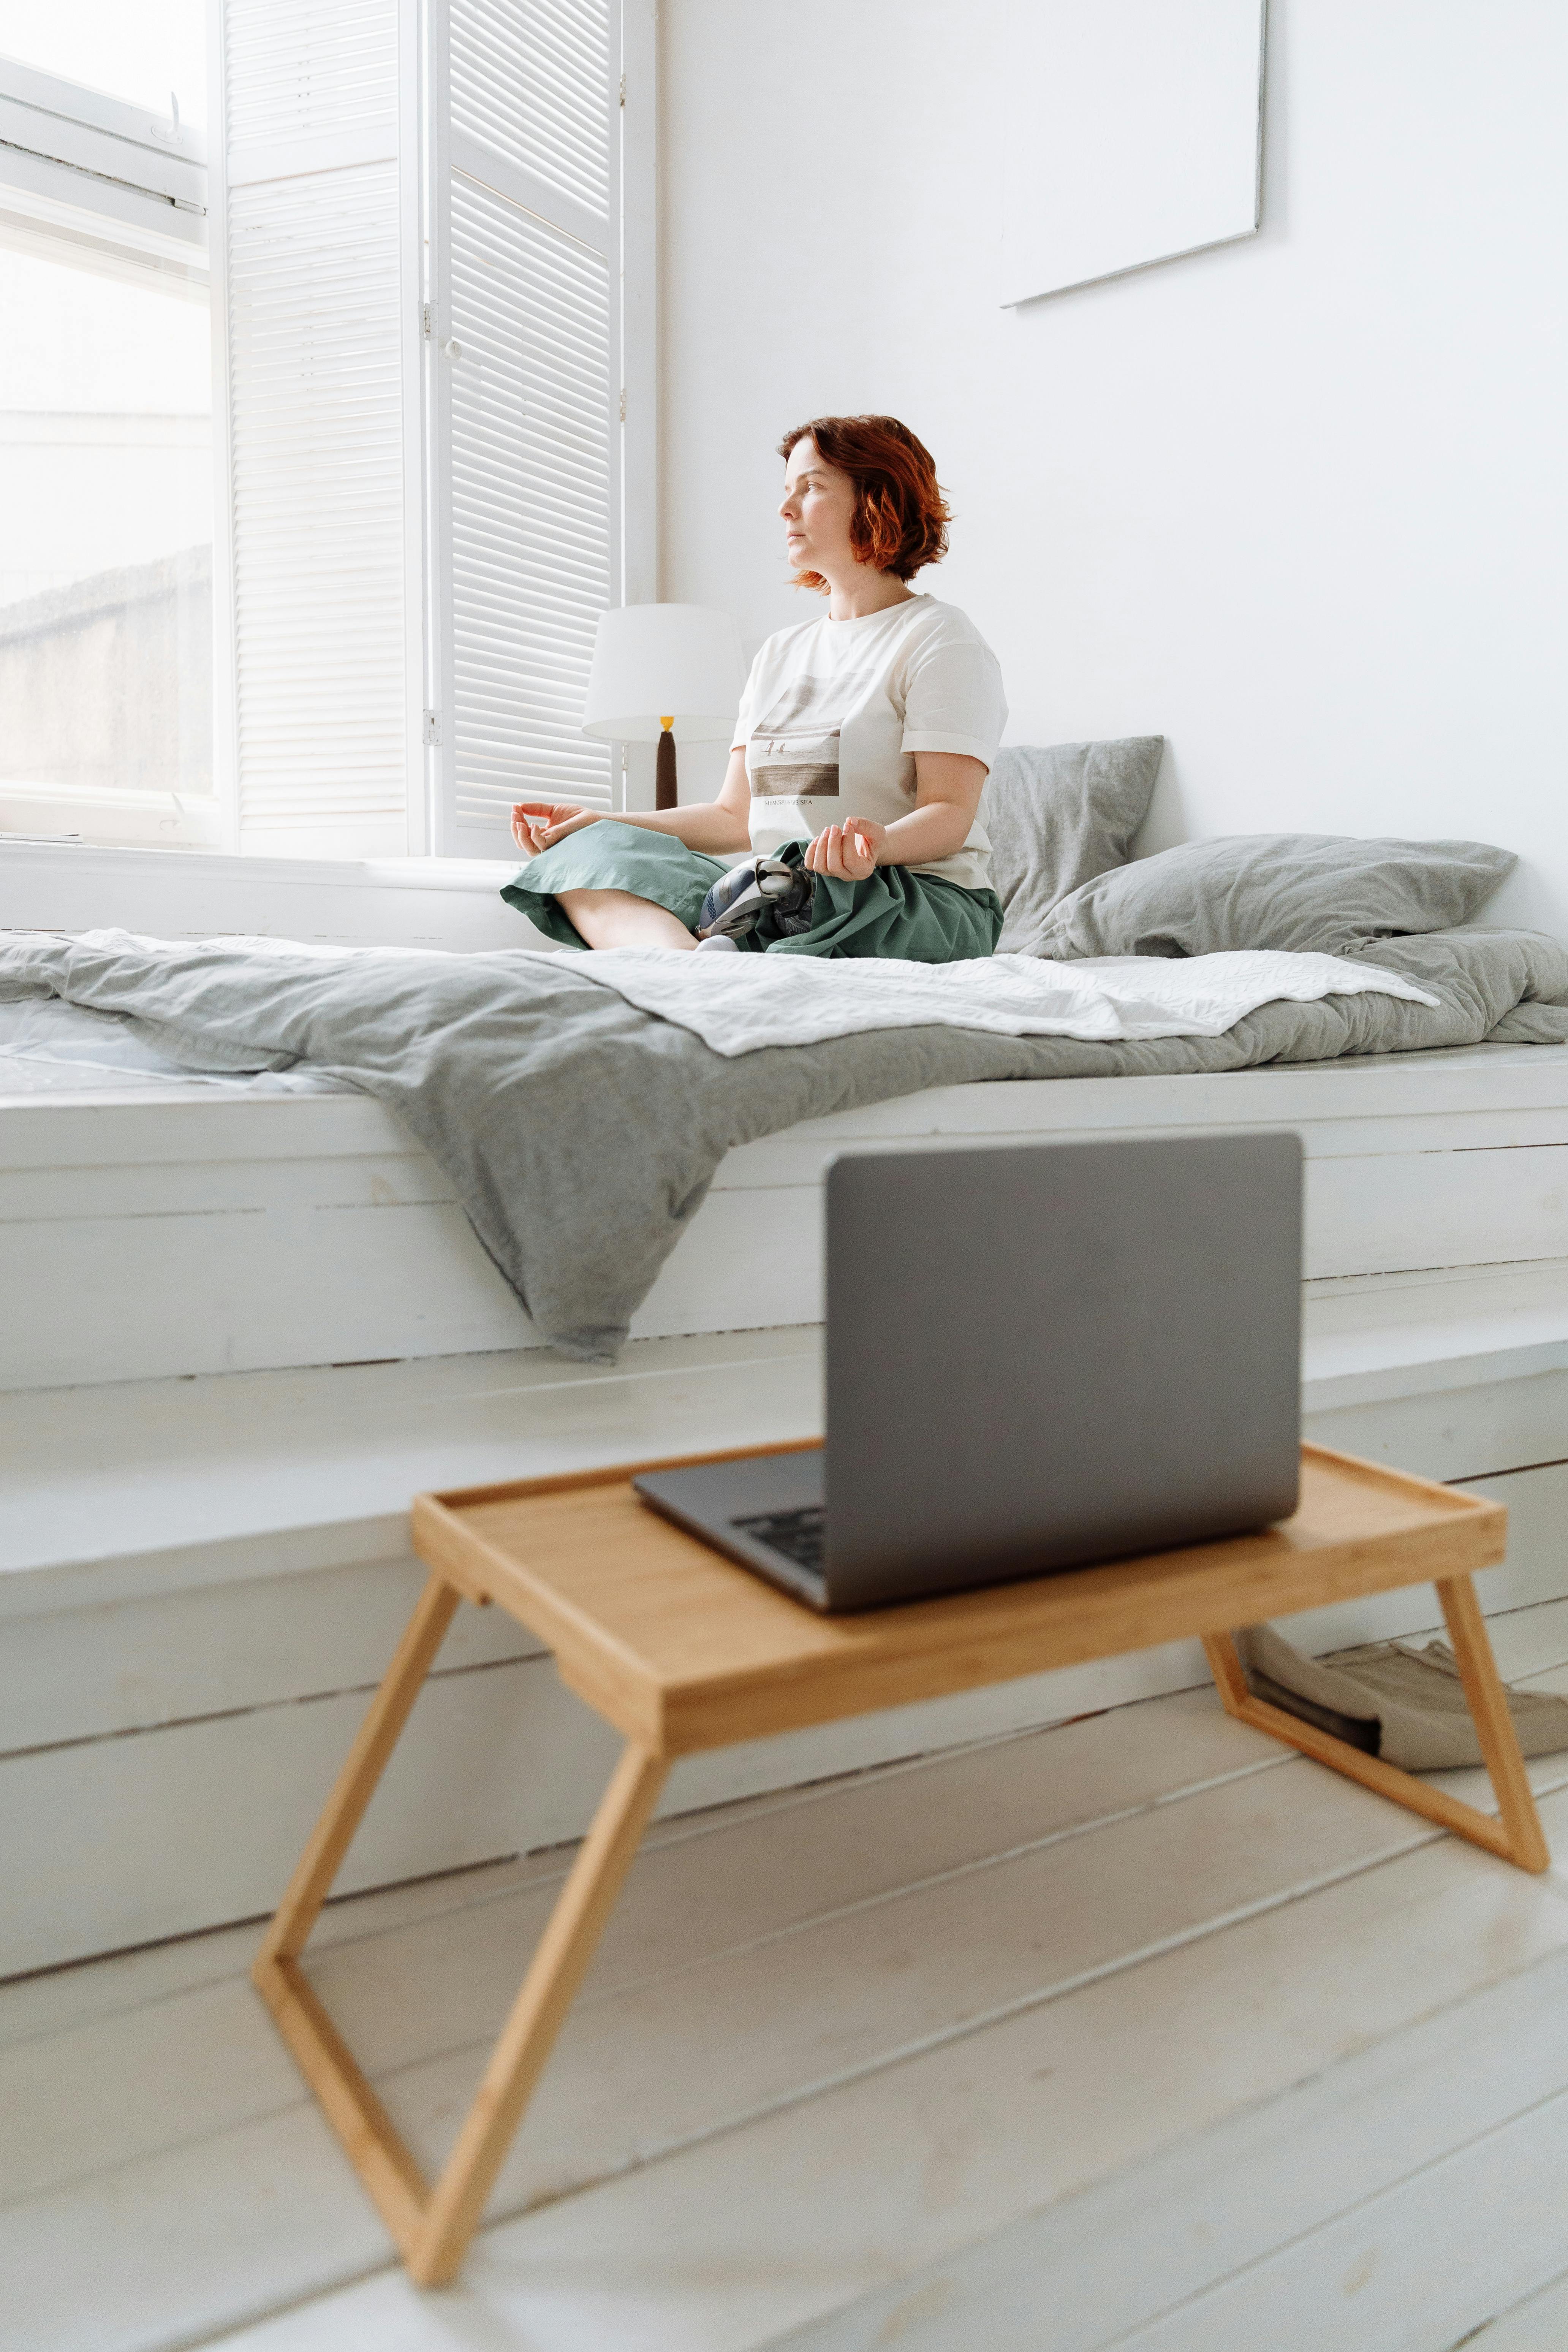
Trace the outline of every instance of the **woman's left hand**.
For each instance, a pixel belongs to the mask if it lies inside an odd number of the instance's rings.
[[[870,820],[849,818],[841,824],[833,824],[816,836],[807,846],[804,861],[806,871],[854,881],[867,879],[875,869],[887,828]]]
[[[511,812],[511,833],[518,845],[531,858],[586,824],[599,820],[597,813],[584,810],[578,805],[541,803],[514,803]]]

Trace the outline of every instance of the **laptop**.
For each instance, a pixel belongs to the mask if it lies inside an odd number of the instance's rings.
[[[1295,1135],[1272,1134],[855,1154],[833,1160],[826,1176],[826,1412],[823,1446],[641,1474],[633,1484],[646,1504],[818,1611],[852,1612],[1163,1549],[1262,1527],[1295,1510],[1299,1482],[1302,1151]]]

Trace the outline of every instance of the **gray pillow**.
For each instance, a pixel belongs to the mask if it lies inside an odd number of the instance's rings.
[[[1515,854],[1477,842],[1369,839],[1307,835],[1256,835],[1184,844],[1092,879],[1057,907],[1041,929],[1035,953],[1060,959],[1140,955],[1171,957],[1261,948],[1347,955],[1385,938],[1439,930],[1468,921],[1517,861]]]
[[[1156,736],[1048,747],[1005,746],[998,753],[983,792],[978,816],[992,843],[992,877],[1005,914],[1000,952],[1037,953],[1037,937],[1052,906],[1091,878],[1124,863],[1152,797],[1164,739]]]

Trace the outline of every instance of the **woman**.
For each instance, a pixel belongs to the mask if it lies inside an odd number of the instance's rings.
[[[940,963],[993,953],[1003,917],[989,878],[989,844],[975,812],[1006,716],[996,658],[963,614],[909,588],[913,574],[945,553],[948,513],[928,451],[895,418],[822,417],[785,436],[785,491],[779,509],[796,583],[827,594],[826,614],[769,637],[752,666],[737,719],[727,775],[715,802],[610,819],[559,804],[523,803],[513,808],[513,835],[532,859],[501,895],[563,944],[884,956]],[[796,887],[777,864],[765,870],[772,897],[745,934],[696,938],[706,895],[730,868],[720,854],[748,848],[813,878]]]

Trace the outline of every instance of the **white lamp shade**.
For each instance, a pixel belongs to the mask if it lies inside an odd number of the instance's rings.
[[[657,740],[664,716],[671,716],[679,741],[730,740],[744,681],[739,630],[730,615],[711,609],[679,604],[651,604],[610,609],[600,615],[587,691],[582,732],[595,739],[623,741]]]

